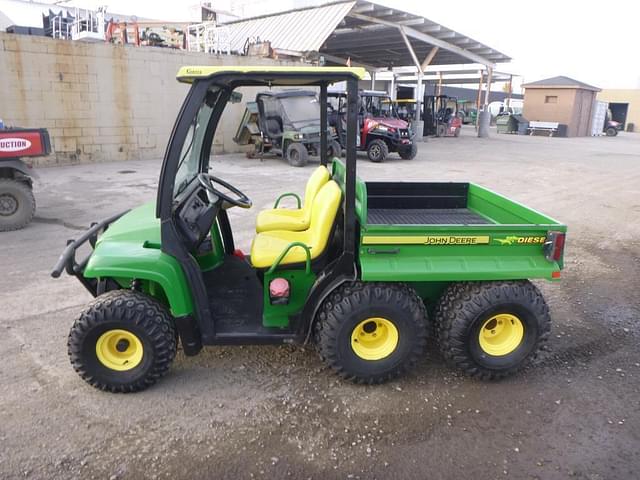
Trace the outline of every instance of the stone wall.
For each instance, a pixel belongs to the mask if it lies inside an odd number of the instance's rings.
[[[49,157],[35,160],[36,165],[46,165],[154,158],[161,158],[180,106],[189,86],[176,82],[175,75],[181,65],[219,65],[286,64],[275,60],[232,56],[220,56],[149,47],[126,47],[107,44],[84,43],[29,36],[0,33],[0,116],[6,125],[47,128],[51,136],[54,153]],[[244,103],[228,106],[214,142],[215,153],[235,152],[240,149],[232,140],[244,109]]]

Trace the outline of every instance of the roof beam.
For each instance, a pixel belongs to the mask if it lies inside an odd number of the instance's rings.
[[[439,47],[433,47],[429,53],[427,55],[423,61],[420,68],[424,72],[433,60],[439,50]]]
[[[415,65],[419,72],[422,72],[421,65],[421,64],[418,59],[408,38],[406,34],[401,27],[399,30],[402,37],[413,60]]]
[[[352,10],[347,15],[354,18],[371,23],[376,23],[386,25],[397,28],[402,32],[403,37],[407,36],[441,48],[450,51],[475,62],[490,67],[494,67],[493,62],[484,57],[469,51],[450,43],[407,26],[400,25],[357,13]],[[416,61],[419,69],[421,65]]]
[[[320,53],[319,55],[324,57],[325,59],[335,63],[343,65],[347,65],[348,61],[347,59],[329,54],[325,53]],[[370,65],[355,61],[351,60],[350,62],[352,67],[362,67],[370,71],[376,70],[377,68]]]

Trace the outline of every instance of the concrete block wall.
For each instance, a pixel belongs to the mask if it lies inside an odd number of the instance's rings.
[[[0,116],[7,125],[47,128],[51,136],[53,152],[50,157],[34,159],[37,166],[47,165],[155,158],[161,158],[180,106],[189,86],[176,82],[175,75],[182,65],[214,65],[287,64],[279,61],[251,57],[221,56],[150,47],[135,47],[56,40],[49,38],[0,33]],[[219,153],[236,152],[242,150],[232,140],[244,109],[244,103],[228,105],[219,131],[214,142],[214,152]]]

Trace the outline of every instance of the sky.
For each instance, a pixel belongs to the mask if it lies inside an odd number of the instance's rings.
[[[426,0],[375,0],[380,4],[418,14],[487,45],[512,57],[512,63],[498,69],[520,75],[522,83],[560,75],[564,75],[601,88],[640,88],[640,3],[636,0],[597,1],[589,0],[544,0],[508,2],[504,0],[458,0],[454,2]],[[107,3],[109,11],[143,17],[174,21],[189,20],[190,6],[197,5],[197,1],[181,0],[76,0],[62,4],[67,6],[76,4],[93,8]],[[244,5],[244,12],[251,16],[303,6],[323,3],[319,0],[234,0],[233,5]],[[225,9],[230,8],[231,0],[214,0],[213,4]]]

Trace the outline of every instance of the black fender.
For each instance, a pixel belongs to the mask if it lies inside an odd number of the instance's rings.
[[[11,159],[7,160],[0,160],[0,178],[14,178],[18,180],[24,180],[31,183],[31,179],[39,180],[39,176],[35,170],[27,165],[25,162],[19,159]],[[15,175],[17,171],[18,175]]]

